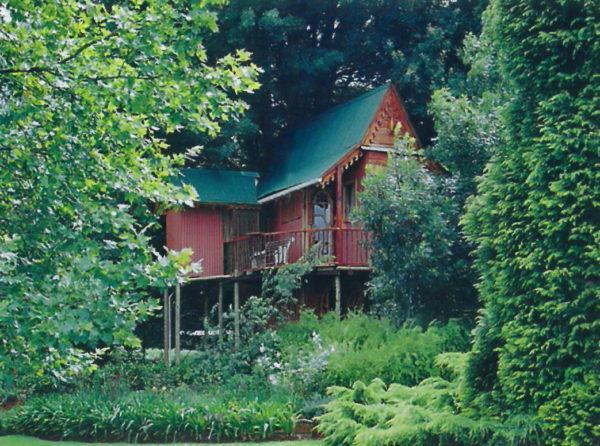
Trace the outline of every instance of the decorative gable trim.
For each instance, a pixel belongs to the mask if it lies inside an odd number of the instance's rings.
[[[394,130],[398,124],[400,126],[402,133],[409,133],[416,141],[417,147],[423,147],[416,133],[404,106],[402,100],[394,86],[390,85],[386,92],[380,105],[370,125],[362,142],[362,146],[377,147],[393,147],[394,141]]]
[[[394,130],[399,123],[403,132],[407,132],[415,138],[417,147],[422,146],[413,127],[400,97],[393,85],[388,85],[371,121],[361,141],[350,149],[337,161],[332,165],[323,167],[323,172],[319,177],[273,193],[258,200],[259,205],[265,203],[293,192],[317,184],[323,188],[334,180],[339,166],[345,171],[364,155],[364,151],[371,151],[388,152],[393,150],[394,142]]]

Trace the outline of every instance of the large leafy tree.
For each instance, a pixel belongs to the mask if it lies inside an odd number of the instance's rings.
[[[0,386],[3,390],[66,379],[87,369],[99,347],[138,344],[132,332],[137,321],[149,313],[157,302],[149,298],[149,288],[173,283],[184,264],[185,255],[162,257],[152,250],[151,235],[162,209],[193,199],[192,190],[175,188],[169,181],[185,155],[170,156],[165,153],[165,142],[157,136],[184,128],[215,135],[221,122],[244,111],[245,105],[233,95],[254,90],[256,70],[244,52],[228,55],[209,65],[202,42],[205,36],[216,29],[216,16],[206,8],[214,2],[170,1],[155,0],[114,2],[14,0],[0,6]]]
[[[487,0],[433,0],[417,1],[395,0],[325,0],[315,1],[293,0],[233,0],[220,16],[219,24],[221,32],[212,36],[207,43],[209,54],[221,55],[233,48],[244,48],[252,52],[254,61],[264,70],[260,78],[262,86],[259,94],[246,98],[251,107],[249,114],[228,131],[235,138],[221,138],[206,147],[204,162],[246,164],[256,167],[258,161],[272,145],[273,140],[285,129],[296,126],[312,115],[336,103],[353,97],[369,88],[390,80],[398,85],[422,140],[427,141],[432,135],[432,124],[426,108],[432,90],[444,84],[451,75],[461,75],[465,68],[458,51],[467,32],[479,33],[481,13]],[[181,145],[194,144],[194,138],[176,141]],[[218,160],[225,153],[226,160]]]
[[[599,437],[600,353],[600,290],[598,284],[600,257],[600,230],[598,223],[599,183],[600,111],[599,40],[600,7],[597,2],[581,0],[542,2],[526,0],[496,0],[493,4],[486,29],[496,43],[503,72],[513,96],[504,117],[505,136],[479,186],[478,195],[471,201],[465,221],[467,232],[477,247],[477,266],[481,274],[480,290],[485,309],[476,337],[467,372],[467,396],[475,406],[488,413],[516,418],[531,417],[542,423],[544,436],[542,443],[550,445],[596,445]]]
[[[482,174],[486,165],[495,149],[500,143],[502,135],[500,114],[509,97],[500,69],[497,55],[488,35],[477,36],[470,34],[464,39],[461,56],[468,70],[466,75],[462,73],[452,76],[447,85],[434,91],[428,107],[433,120],[436,136],[427,150],[427,157],[441,164],[457,178],[456,198],[460,207],[464,206],[465,200],[475,192],[476,178]]]
[[[373,253],[372,257],[374,272],[370,282],[370,291],[376,305],[376,310],[400,323],[409,318],[415,318],[424,322],[437,318],[444,318],[455,312],[469,307],[474,302],[474,291],[465,275],[464,261],[454,256],[454,248],[460,239],[456,224],[458,209],[453,198],[453,179],[443,174],[432,172],[425,165],[420,154],[414,148],[414,144],[401,138],[398,143],[398,152],[390,156],[387,167],[378,167],[371,170],[364,181],[364,189],[359,196],[361,206],[356,212],[357,217],[373,235]]]

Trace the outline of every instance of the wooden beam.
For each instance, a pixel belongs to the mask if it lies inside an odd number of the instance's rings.
[[[178,366],[180,363],[181,357],[181,341],[180,337],[181,325],[181,287],[179,283],[176,286],[175,312],[175,361]]]
[[[166,366],[170,365],[171,336],[171,296],[169,296],[168,288],[164,290],[163,299],[163,321],[164,343],[164,361]]]
[[[218,287],[218,322],[219,338],[219,342],[222,343],[223,341],[223,282],[219,280]]]
[[[235,279],[234,284],[234,336],[235,348],[238,349],[240,344],[240,318],[239,285],[239,281]]]
[[[339,271],[338,271],[335,276],[335,310],[338,317],[339,318],[341,318],[342,313],[341,304],[341,275]]]
[[[335,234],[335,247],[334,251],[336,264],[342,263],[342,252],[343,234],[342,230],[343,226],[343,184],[342,182],[343,168],[341,164],[337,166],[336,183],[335,217],[335,224],[338,229]]]

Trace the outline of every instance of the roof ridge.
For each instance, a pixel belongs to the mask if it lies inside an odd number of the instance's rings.
[[[181,171],[190,170],[199,170],[219,172],[245,173],[259,175],[259,172],[254,170],[241,170],[225,168],[208,167],[202,166],[198,166],[196,167],[185,167],[181,169]]]
[[[353,98],[331,106],[313,116],[309,119],[296,127],[286,130],[280,137],[284,137],[304,128],[319,120],[324,116],[338,110],[350,105],[360,100],[364,100],[370,96],[377,93],[383,89],[386,89],[392,86],[391,80],[381,85],[373,88]]]

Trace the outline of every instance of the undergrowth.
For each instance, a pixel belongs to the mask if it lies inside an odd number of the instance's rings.
[[[325,443],[329,446],[413,446],[421,445],[484,446],[530,446],[543,445],[539,425],[532,419],[514,419],[502,422],[497,419],[480,417],[462,412],[458,392],[462,382],[462,374],[466,361],[466,353],[450,353],[437,356],[436,364],[443,376],[431,377],[412,387],[396,384],[386,386],[382,380],[376,378],[368,386],[358,380],[351,388],[335,386],[327,390],[333,399],[325,407],[326,413],[319,418],[318,430],[325,436]]]
[[[295,421],[294,411],[290,403],[273,400],[265,401],[219,397],[217,392],[210,395],[194,393],[185,388],[168,391],[134,391],[102,388],[81,390],[72,394],[49,395],[30,399],[23,405],[3,414],[0,420],[0,434],[26,434],[45,438],[78,440],[143,442],[154,441],[193,441],[258,440],[291,435]]]
[[[460,322],[453,319],[445,325],[437,323],[431,325],[425,330],[419,327],[404,326],[396,329],[389,321],[375,318],[359,313],[351,313],[343,320],[338,320],[335,315],[329,314],[319,320],[313,313],[303,312],[299,322],[286,324],[277,332],[281,340],[283,356],[293,363],[308,355],[313,355],[319,349],[327,354],[326,362],[315,383],[317,390],[324,391],[326,387],[336,385],[349,386],[357,380],[368,381],[378,378],[387,383],[397,383],[407,385],[415,385],[427,377],[437,375],[439,371],[435,363],[435,357],[442,352],[465,351],[469,345],[468,329]]]

